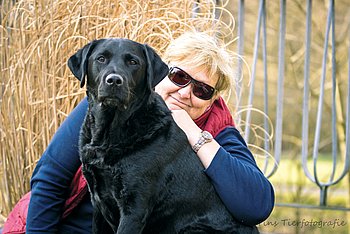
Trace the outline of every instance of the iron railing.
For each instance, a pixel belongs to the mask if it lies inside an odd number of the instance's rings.
[[[344,142],[339,142],[337,128],[337,119],[338,115],[336,101],[336,87],[337,79],[336,75],[335,10],[335,0],[329,0],[327,18],[325,24],[325,32],[322,63],[322,73],[320,79],[320,83],[318,99],[317,115],[316,119],[310,119],[309,111],[310,81],[310,61],[312,22],[312,0],[305,1],[306,17],[304,65],[304,84],[302,109],[302,130],[301,137],[302,142],[300,156],[301,164],[305,175],[310,181],[317,185],[320,191],[320,199],[319,206],[296,204],[277,204],[277,206],[311,207],[315,207],[323,209],[337,209],[350,211],[350,208],[339,207],[341,208],[327,206],[327,194],[328,188],[337,184],[346,176],[349,170],[350,160],[350,144],[349,140],[350,134],[350,49],[349,43],[350,33],[348,35],[348,62],[347,87],[345,127],[345,139],[339,139],[345,141],[345,155],[341,155],[344,160],[342,163],[343,167],[341,172],[336,175],[337,165],[339,162],[339,144]],[[269,157],[265,157],[265,164],[263,170],[267,177],[272,177],[278,169],[278,166],[283,156],[283,121],[285,70],[286,62],[285,58],[286,32],[286,16],[287,0],[280,0],[278,43],[278,66],[275,123],[274,124],[274,149],[270,149],[269,139],[265,136],[264,151],[273,153],[274,163],[273,167],[267,167],[270,162]],[[264,88],[263,109],[266,115],[269,115],[268,109],[269,103],[268,95],[269,88],[267,52],[266,19],[266,0],[260,0],[257,18],[257,24],[255,34],[255,40],[253,56],[251,67],[250,87],[247,105],[253,107],[254,103],[257,69],[256,66],[259,54],[260,52],[262,56],[263,70],[263,81]],[[330,128],[332,132],[332,170],[329,178],[325,181],[320,179],[317,163],[319,159],[319,156],[322,122],[323,124],[326,72],[331,69],[331,117]],[[245,0],[239,0],[238,11],[238,53],[244,56],[245,26]],[[245,122],[244,137],[249,142],[251,118],[251,110],[247,109],[245,117]],[[314,138],[312,140],[309,135],[310,121],[316,122]],[[269,125],[265,119],[264,126],[265,132],[269,132]],[[312,156],[312,172],[308,167],[308,161]],[[242,63],[238,63],[238,71],[242,71]],[[238,85],[237,93],[241,93],[241,85]],[[312,155],[308,152],[311,147]],[[261,45],[263,51],[259,51]],[[331,54],[328,50],[330,46]],[[308,144],[313,141],[313,145]],[[330,62],[327,60],[331,58]]]

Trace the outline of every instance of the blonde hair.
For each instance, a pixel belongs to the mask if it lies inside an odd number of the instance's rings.
[[[235,75],[235,71],[233,62],[233,58],[225,48],[223,42],[219,40],[219,39],[204,32],[186,32],[174,40],[171,41],[164,54],[163,58],[167,63],[179,66],[186,66],[200,69],[204,69],[209,77],[217,77],[218,79],[215,88],[220,94],[226,91],[231,91],[232,80],[234,82]]]

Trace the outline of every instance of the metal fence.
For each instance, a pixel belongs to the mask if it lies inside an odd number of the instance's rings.
[[[313,120],[309,114],[310,80],[311,47],[312,39],[311,34],[313,29],[312,24],[313,4],[312,0],[305,1],[305,25],[306,25],[304,37],[303,96],[303,101],[300,110],[302,109],[302,123],[300,159],[304,174],[310,181],[318,186],[320,193],[319,206],[315,206],[302,204],[284,204],[280,203],[276,206],[307,207],[325,209],[336,209],[350,211],[350,209],[345,207],[331,207],[327,205],[327,190],[341,181],[347,174],[349,170],[350,158],[350,144],[349,140],[350,134],[350,49],[349,43],[350,39],[350,34],[348,28],[347,37],[347,58],[348,74],[344,74],[347,78],[347,82],[342,84],[346,86],[347,94],[343,99],[346,100],[346,113],[342,115],[337,108],[336,100],[337,82],[339,82],[336,71],[337,67],[336,54],[336,39],[337,35],[335,32],[336,23],[335,18],[335,0],[329,0],[327,17],[324,22],[325,30],[324,34],[323,57],[318,59],[322,60],[322,70],[319,80],[317,116]],[[270,178],[274,176],[283,157],[283,123],[284,101],[285,68],[288,64],[285,58],[286,32],[286,9],[288,9],[287,0],[280,0],[279,7],[278,56],[278,64],[277,85],[275,113],[273,150],[268,142],[268,136],[265,137],[263,147],[266,152],[272,152],[274,160],[272,167],[267,166],[272,163],[268,156],[265,158],[264,173]],[[266,0],[260,0],[257,12],[257,21],[256,25],[254,49],[251,67],[250,88],[248,98],[248,106],[254,106],[254,102],[257,72],[263,72],[263,93],[263,111],[269,116],[268,107],[270,104],[268,96],[269,88],[269,78],[267,74],[269,67],[267,59],[268,58],[267,45],[268,39],[266,35]],[[325,180],[320,178],[317,163],[319,159],[320,143],[323,136],[321,132],[324,114],[325,98],[330,98],[327,102],[331,103],[331,113],[329,127],[332,135],[331,139],[331,172],[329,177]],[[240,55],[244,55],[245,29],[245,0],[239,0],[237,8],[238,12],[237,18],[238,24],[238,46],[237,50]],[[250,134],[251,111],[248,109],[245,115],[245,138],[248,142]],[[337,129],[338,124],[345,126],[345,132],[343,140],[339,137],[339,133]],[[309,133],[311,120],[316,123],[312,140]],[[263,70],[257,71],[257,61],[260,54],[261,58]],[[268,122],[265,118],[263,126],[266,132],[270,131]],[[312,171],[308,166],[308,159],[312,158]],[[325,96],[325,89],[331,90],[331,95]],[[345,116],[345,120],[340,124],[338,120]],[[241,85],[238,85],[237,93],[241,93],[240,89]],[[339,149],[340,145],[344,145],[345,141],[345,149]],[[324,87],[328,76],[327,88]],[[341,171],[336,171],[340,168],[338,164],[341,164]],[[238,65],[242,67],[242,62]],[[241,67],[237,70],[242,71]],[[328,71],[331,75],[327,76]],[[339,157],[343,159],[339,161]]]

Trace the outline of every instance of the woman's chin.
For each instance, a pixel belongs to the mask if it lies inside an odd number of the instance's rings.
[[[181,110],[182,108],[175,104],[172,103],[168,104],[167,102],[167,105],[168,109],[173,110]]]

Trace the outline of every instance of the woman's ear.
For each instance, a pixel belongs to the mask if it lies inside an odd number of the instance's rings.
[[[214,101],[219,99],[221,95],[220,92],[220,91],[215,90],[215,93],[212,99],[213,101],[214,103]]]

